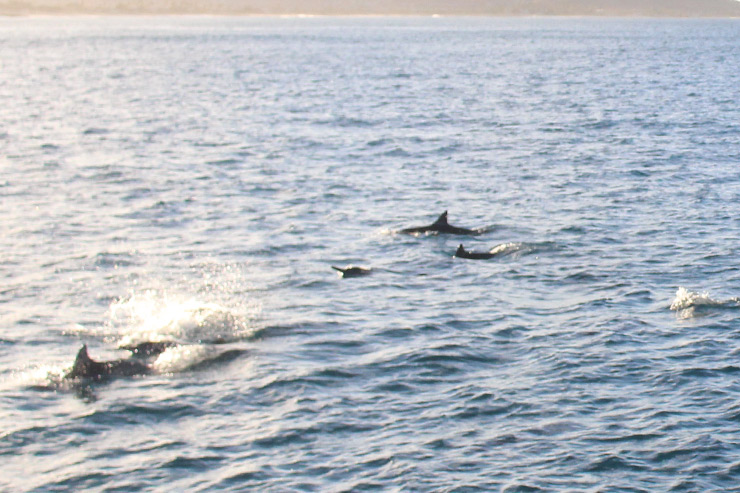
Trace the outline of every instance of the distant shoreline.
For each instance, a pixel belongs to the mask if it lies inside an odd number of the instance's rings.
[[[0,16],[20,16],[43,15],[48,16],[69,15],[73,16],[92,15],[117,16],[121,15],[190,16],[251,17],[457,17],[539,17],[698,18],[740,18],[740,1],[736,0],[488,0],[380,0],[114,0],[0,0]]]
[[[0,17],[59,16],[182,16],[247,17],[423,17],[525,17],[641,18],[740,18],[740,1],[734,0],[480,0],[362,0],[118,0],[114,2],[110,0],[0,0]]]
[[[10,19],[21,18],[29,19],[34,18],[103,18],[108,17],[129,18],[195,18],[199,17],[222,18],[250,18],[254,19],[265,18],[305,19],[316,18],[360,18],[376,19],[389,18],[393,19],[416,18],[429,18],[452,19],[458,18],[541,19],[669,19],[681,20],[702,19],[716,19],[733,20],[740,19],[740,14],[736,16],[716,15],[660,15],[638,14],[495,14],[399,14],[392,13],[386,14],[282,14],[256,13],[223,13],[157,12],[36,12],[30,13],[8,12],[0,10],[0,18]]]

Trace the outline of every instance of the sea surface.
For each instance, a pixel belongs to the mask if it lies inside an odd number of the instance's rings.
[[[704,492],[740,490],[740,20],[393,18],[48,17],[0,20],[0,491],[477,491]],[[83,343],[96,361],[128,357],[121,346],[156,341],[175,343],[148,362],[149,374],[96,380],[64,378]],[[432,223],[446,209],[452,225],[481,230],[474,236],[399,233],[400,229]],[[499,253],[487,261],[452,257],[461,242],[470,251]],[[343,279],[331,266],[371,268],[369,276]]]

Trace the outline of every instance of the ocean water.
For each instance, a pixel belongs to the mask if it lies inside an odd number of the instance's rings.
[[[737,491],[740,486],[740,167],[740,22],[736,20],[377,18],[0,18],[0,491]],[[121,346],[147,341],[177,343],[150,362],[152,374],[95,381],[63,378],[83,343],[98,361],[127,357]],[[446,209],[452,224],[485,231],[476,236],[398,234],[401,228],[431,223]],[[469,250],[501,253],[488,261],[452,258],[460,242]],[[342,279],[330,266],[371,267],[369,276]]]

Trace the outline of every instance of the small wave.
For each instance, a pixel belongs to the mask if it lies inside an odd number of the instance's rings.
[[[372,140],[366,143],[366,147],[372,148],[373,147],[383,146],[392,143],[392,140],[383,138]]]
[[[315,124],[322,125],[326,125],[334,127],[347,128],[368,128],[376,125],[371,121],[359,118],[343,116],[339,116],[334,118],[317,120]]]
[[[645,469],[643,465],[620,457],[616,455],[608,455],[604,457],[600,457],[589,465],[586,471],[597,473],[635,471],[641,471]]]
[[[120,184],[133,181],[128,179],[125,174],[121,171],[116,169],[108,169],[94,174],[89,177],[90,180],[95,182]]]
[[[223,159],[209,161],[207,163],[208,165],[217,166],[230,167],[234,167],[240,164],[239,160],[232,158],[227,158]]]
[[[476,420],[499,416],[503,417],[510,416],[519,412],[523,409],[522,405],[518,403],[503,402],[496,404],[472,405],[467,405],[458,412],[451,415],[455,420]]]
[[[96,255],[94,259],[94,266],[97,268],[106,269],[110,268],[115,269],[132,265],[134,264],[134,260],[131,254],[115,252],[101,252]]]
[[[81,133],[84,135],[104,135],[109,133],[109,129],[95,127],[91,127],[86,129]]]
[[[182,457],[177,457],[162,465],[163,469],[183,469],[192,473],[194,471],[207,471],[216,467],[226,459],[221,456],[209,455],[211,456],[192,457],[194,458]]]
[[[740,308],[740,299],[736,298],[732,298],[725,300],[718,300],[711,298],[707,292],[700,293],[691,291],[683,287],[679,287],[676,293],[675,297],[670,306],[670,310],[678,312],[678,316],[682,318],[692,318],[696,316],[701,312],[711,308],[728,309],[736,309]]]
[[[619,124],[617,121],[609,119],[603,119],[605,120],[592,121],[585,124],[584,127],[591,129],[600,130],[613,128]]]
[[[334,125],[341,127],[370,127],[374,126],[374,123],[368,120],[358,118],[346,117],[340,117],[335,120]]]
[[[383,155],[389,157],[399,157],[401,158],[406,157],[410,157],[411,155],[408,151],[401,147],[396,147],[384,153]]]

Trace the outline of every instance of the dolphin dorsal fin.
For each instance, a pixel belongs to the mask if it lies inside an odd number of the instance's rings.
[[[70,372],[70,377],[77,377],[86,375],[92,359],[89,357],[86,344],[85,343],[78,352],[76,357],[72,368]]]
[[[83,344],[76,357],[75,364],[79,363],[77,362],[85,363],[89,362],[91,359],[89,356],[87,349],[87,345]]]
[[[447,216],[448,211],[444,211],[438,218],[435,222],[434,225],[448,225]]]
[[[467,252],[465,250],[463,244],[460,244],[456,252],[457,257],[458,256],[463,254]]]

